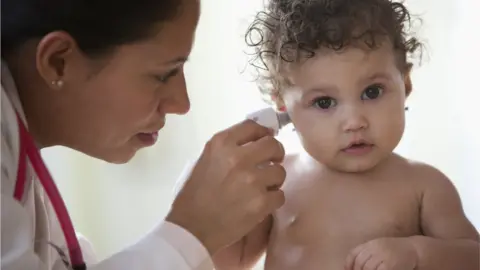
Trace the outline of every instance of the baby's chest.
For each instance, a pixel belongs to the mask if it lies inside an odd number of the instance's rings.
[[[384,237],[405,237],[420,233],[420,204],[414,191],[406,187],[381,185],[351,186],[312,186],[307,189],[301,189],[293,188],[285,190],[286,196],[286,204],[275,213],[273,234],[283,235],[288,242],[309,243],[321,243],[325,241],[340,241],[344,243],[353,245],[377,238]]]

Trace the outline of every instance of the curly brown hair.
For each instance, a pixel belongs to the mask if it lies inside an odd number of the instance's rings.
[[[349,46],[365,46],[369,49],[376,49],[387,37],[397,55],[399,69],[403,72],[411,66],[409,60],[422,50],[422,43],[409,32],[412,25],[411,15],[404,4],[390,0],[269,0],[265,11],[257,13],[253,22],[249,27],[245,37],[248,46],[254,48],[253,58],[250,62],[259,73],[258,83],[262,93],[266,95],[268,101],[277,96],[281,90],[288,82],[282,72],[288,63],[295,63],[315,56],[315,51],[321,48],[326,48],[340,51]]]

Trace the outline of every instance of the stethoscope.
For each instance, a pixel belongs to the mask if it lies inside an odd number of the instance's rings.
[[[77,238],[73,225],[63,200],[54,182],[52,177],[42,159],[39,151],[32,137],[25,126],[22,120],[17,113],[17,120],[19,128],[20,142],[19,162],[18,166],[17,177],[14,192],[14,198],[21,203],[25,191],[25,187],[27,180],[27,160],[29,160],[55,211],[65,238],[70,259],[71,269],[76,270],[86,270],[86,265],[84,261],[80,245]],[[69,264],[61,250],[56,248],[68,268]]]

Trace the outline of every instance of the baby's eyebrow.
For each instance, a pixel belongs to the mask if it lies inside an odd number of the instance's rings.
[[[331,95],[338,94],[339,90],[336,85],[322,85],[320,86],[316,86],[309,88],[306,89],[305,93],[317,93],[327,95]]]
[[[323,83],[321,84],[315,85],[310,87],[304,88],[304,94],[315,93],[317,93],[327,95],[335,95],[339,93],[339,88],[335,85],[333,84]],[[393,75],[390,73],[382,71],[378,71],[366,76],[367,77],[360,77],[358,82],[362,84],[363,85],[370,83],[375,80],[393,81]]]
[[[382,72],[376,72],[366,78],[366,80],[370,81],[378,79],[390,80],[394,80],[393,79],[390,73]]]

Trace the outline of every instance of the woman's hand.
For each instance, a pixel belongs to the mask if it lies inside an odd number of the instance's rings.
[[[285,154],[282,145],[272,135],[270,130],[250,120],[245,121],[215,135],[206,145],[203,152],[185,184],[173,203],[172,208],[166,219],[188,230],[200,240],[212,255],[220,249],[237,241],[249,232],[270,214],[284,204],[284,194],[279,188],[284,182],[286,175],[284,168],[279,164],[283,159]]]

